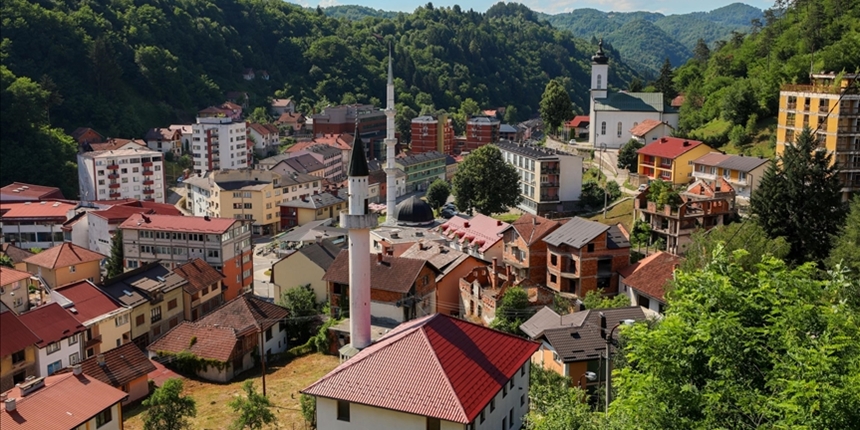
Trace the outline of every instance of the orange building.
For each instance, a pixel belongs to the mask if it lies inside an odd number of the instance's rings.
[[[473,151],[484,145],[498,142],[500,130],[500,121],[494,117],[480,116],[476,116],[469,119],[466,124],[466,133],[464,145],[461,151]]]
[[[437,117],[427,115],[418,117],[412,120],[411,125],[411,146],[412,154],[418,154],[426,152],[435,151],[445,154],[453,155],[454,145],[454,136],[453,121],[444,114],[442,114]]]

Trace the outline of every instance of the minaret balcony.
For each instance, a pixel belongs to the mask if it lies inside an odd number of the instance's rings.
[[[373,213],[369,214],[360,214],[358,215],[350,214],[346,211],[340,212],[340,218],[339,223],[341,228],[345,228],[349,230],[356,229],[371,229],[378,226],[378,215]]]

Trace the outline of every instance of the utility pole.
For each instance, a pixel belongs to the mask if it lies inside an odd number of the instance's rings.
[[[262,326],[258,323],[258,331],[260,335],[260,353],[262,369],[262,392],[263,396],[266,396],[266,357],[264,351],[264,339],[262,330]]]
[[[606,220],[607,204],[607,197],[608,177],[604,177],[604,188],[603,186],[604,194],[603,217]],[[602,157],[606,150],[606,144],[601,142],[599,146],[600,150],[599,167],[600,176],[603,176],[602,169]]]

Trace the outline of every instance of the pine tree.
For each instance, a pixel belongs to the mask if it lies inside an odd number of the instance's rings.
[[[701,38],[699,38],[695,47],[693,51],[694,56],[693,58],[697,61],[703,64],[707,63],[710,57],[711,52],[706,42]]]
[[[810,128],[805,127],[793,143],[785,146],[785,151],[777,162],[772,163],[763,176],[751,199],[751,210],[759,224],[771,238],[784,237],[790,245],[789,260],[799,263],[810,261],[821,263],[829,254],[832,247],[831,236],[841,228],[846,215],[846,206],[841,200],[841,184],[837,174],[837,167],[831,164],[833,156],[819,148]]]
[[[662,92],[664,95],[664,101],[667,103],[677,96],[677,91],[675,90],[673,81],[674,75],[671,63],[667,56],[660,70],[659,76],[654,85],[658,92]]]
[[[122,235],[122,231],[119,229],[112,239],[111,248],[111,254],[108,259],[106,265],[108,279],[122,274],[124,270],[124,255]]]

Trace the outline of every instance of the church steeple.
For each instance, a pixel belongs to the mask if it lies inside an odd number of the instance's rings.
[[[592,64],[608,64],[609,58],[604,54],[603,47],[603,40],[601,37],[598,44],[598,50],[596,54],[592,58]]]

